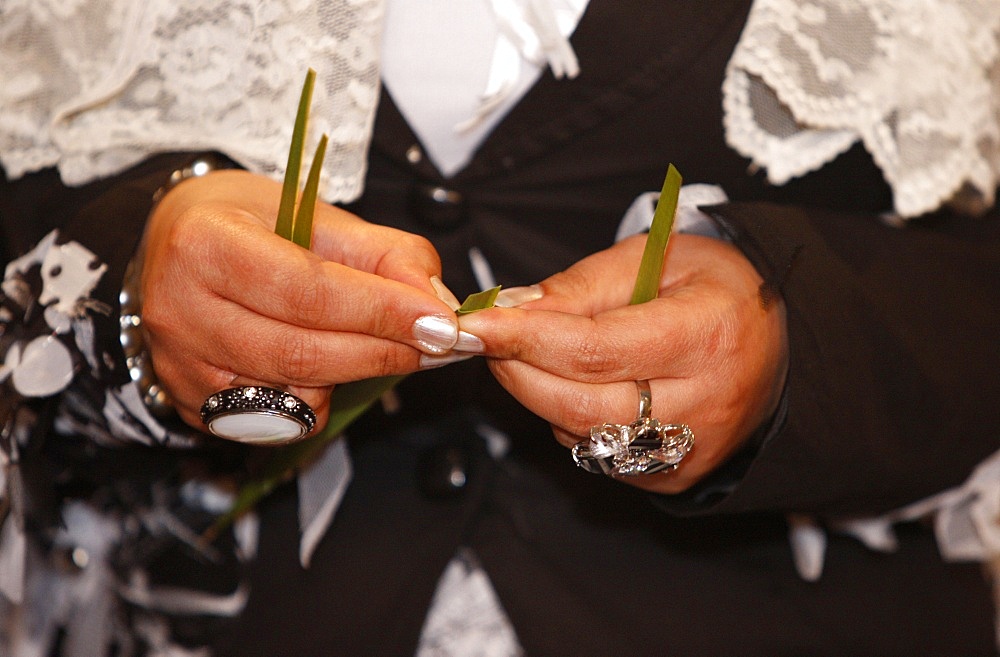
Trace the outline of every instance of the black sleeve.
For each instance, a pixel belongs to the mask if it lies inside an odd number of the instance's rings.
[[[94,321],[96,346],[101,355],[97,377],[109,384],[121,385],[128,380],[119,342],[119,297],[125,270],[136,248],[152,205],[153,194],[168,181],[170,173],[193,159],[193,154],[178,153],[156,156],[118,175],[77,187],[65,186],[54,169],[48,169],[25,176],[15,181],[3,180],[0,196],[0,228],[3,234],[4,258],[8,262],[26,253],[52,231],[58,231],[57,244],[77,242],[94,254],[98,262],[106,265],[107,269],[90,296],[103,311],[90,313]]]
[[[879,217],[759,203],[736,203],[707,209],[786,302],[791,365],[779,415],[751,451],[735,460],[739,479],[720,490],[717,477],[680,498],[659,500],[664,506],[679,512],[738,512],[762,509],[795,510],[834,514],[870,514],[888,511],[962,483],[978,463],[1000,448],[1000,212],[976,219],[943,213],[893,227]]]
[[[60,433],[81,435],[101,444],[134,443],[179,447],[199,442],[202,436],[179,421],[158,422],[147,412],[129,373],[121,341],[119,298],[126,269],[140,240],[157,191],[169,180],[171,173],[195,160],[196,154],[176,153],[156,156],[120,174],[77,187],[65,186],[55,169],[43,170],[12,181],[0,181],[0,228],[6,264],[0,302],[0,361],[12,365],[0,380],[0,426],[6,426],[19,408],[56,409],[57,422],[34,423],[36,433],[46,433],[54,425]],[[34,360],[22,356],[37,345],[59,354],[58,366],[48,365],[46,377],[32,377],[29,372],[39,372]],[[80,281],[82,277],[96,277],[96,284],[59,286],[44,281],[62,275]],[[62,302],[60,311],[53,314],[58,294],[81,295]],[[85,259],[92,275],[77,269]],[[31,378],[43,378],[43,385],[30,385]],[[64,263],[74,271],[64,271]]]

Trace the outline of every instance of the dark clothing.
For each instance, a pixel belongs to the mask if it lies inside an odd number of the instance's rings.
[[[379,109],[365,195],[349,207],[364,218],[428,235],[442,255],[445,280],[460,298],[476,288],[466,256],[470,246],[481,249],[503,286],[534,283],[611,244],[620,217],[639,193],[659,189],[668,163],[675,163],[687,181],[720,184],[733,202],[706,210],[782,295],[787,305],[791,365],[781,413],[761,442],[684,496],[656,497],[578,469],[544,423],[523,409],[497,385],[480,359],[414,375],[400,385],[401,412],[389,418],[374,410],[348,431],[356,476],[308,571],[298,567],[294,489],[288,486],[263,503],[260,554],[251,569],[252,595],[244,617],[213,630],[219,655],[412,655],[439,575],[460,546],[469,546],[482,561],[529,657],[559,655],[995,655],[989,585],[978,565],[942,563],[929,527],[902,525],[898,553],[873,553],[851,538],[831,534],[824,574],[817,583],[804,582],[794,570],[783,514],[793,510],[825,516],[878,514],[960,484],[977,464],[1000,447],[1000,294],[1000,212],[972,220],[944,212],[892,229],[878,218],[892,203],[879,171],[858,147],[820,171],[782,187],[771,187],[723,142],[720,90],[723,74],[750,2],[671,3],[592,0],[572,39],[583,70],[577,80],[556,81],[547,73],[480,147],[469,166],[446,181],[426,159],[413,165],[405,154],[417,141],[385,93]],[[165,157],[137,173],[77,190],[60,189],[53,174],[40,174],[6,187],[1,226],[8,249],[29,248],[45,231],[38,222],[91,224],[99,213],[116,229],[76,237],[107,260],[121,254],[102,296],[112,301],[127,255],[121,238],[140,233],[148,188],[128,181],[163,180],[177,158]],[[505,432],[513,443],[506,459],[492,460],[475,428],[483,423]],[[461,462],[469,478],[463,488],[449,489],[433,476],[443,459]],[[459,202],[436,205],[425,191],[438,185],[458,193]],[[25,200],[42,188],[54,202],[36,216]],[[131,200],[116,193],[129,184],[141,191]]]

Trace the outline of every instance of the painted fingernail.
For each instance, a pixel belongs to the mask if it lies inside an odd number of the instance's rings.
[[[522,304],[540,299],[544,294],[541,285],[536,285],[516,287],[501,289],[495,301],[496,306],[509,308],[518,306]]]
[[[419,365],[421,369],[432,369],[442,367],[446,365],[467,360],[474,357],[474,354],[465,354],[454,352],[444,355],[437,356],[433,355],[420,355]]]
[[[455,351],[473,354],[483,353],[485,350],[485,346],[482,340],[473,334],[466,331],[459,330],[458,338],[453,348]]]
[[[430,281],[438,298],[449,306],[453,311],[460,307],[461,303],[457,298],[443,282],[440,277],[435,275],[430,278]]]
[[[440,354],[448,351],[454,346],[458,338],[458,328],[456,320],[438,316],[422,316],[415,321],[413,327],[413,334],[416,340],[430,352]]]

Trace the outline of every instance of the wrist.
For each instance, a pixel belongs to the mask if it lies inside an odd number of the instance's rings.
[[[144,235],[126,269],[119,298],[120,306],[120,340],[131,380],[138,388],[144,404],[153,416],[160,420],[172,418],[175,414],[172,400],[157,378],[147,346],[142,319],[142,291],[141,284],[147,239]],[[154,214],[162,201],[171,190],[186,180],[203,177],[210,172],[231,167],[228,161],[213,155],[202,155],[172,172],[165,183],[153,193],[150,217]]]

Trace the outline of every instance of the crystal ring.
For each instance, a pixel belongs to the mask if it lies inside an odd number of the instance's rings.
[[[591,427],[589,439],[578,442],[572,449],[573,458],[576,464],[589,472],[614,476],[634,476],[671,470],[677,467],[694,445],[694,434],[687,424],[663,424],[651,416],[652,398],[648,380],[636,381],[639,396],[638,415],[635,421],[627,425],[608,423]]]
[[[298,397],[280,389],[258,386],[241,386],[220,391],[208,397],[201,408],[201,418],[212,434],[227,439],[250,443],[280,443],[292,441],[308,434],[316,425],[316,416],[311,407]]]

